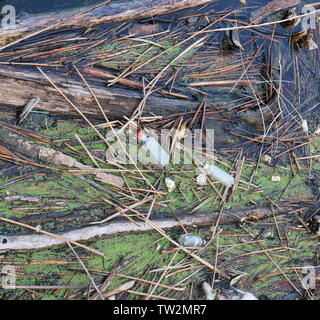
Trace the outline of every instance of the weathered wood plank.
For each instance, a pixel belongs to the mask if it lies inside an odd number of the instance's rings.
[[[146,0],[142,1],[136,0],[125,0],[123,1],[119,1],[111,2],[81,14],[86,8],[75,8],[75,9],[43,14],[28,15],[20,20],[15,29],[11,30],[6,30],[0,27],[0,38],[4,39],[6,37],[16,37],[20,34],[24,34],[29,32],[38,31],[52,26],[52,29],[73,26],[82,26],[86,27],[97,24],[113,23],[115,22],[128,21],[156,16],[166,14],[188,8],[207,4],[211,2],[215,2],[218,0]]]
[[[0,69],[0,105],[3,105],[18,108],[23,107],[30,99],[38,96],[40,100],[35,109],[62,114],[77,114],[76,111],[48,81],[39,71],[33,71],[29,69],[19,69],[8,66],[2,66]],[[90,86],[96,95],[104,111],[110,119],[118,119],[124,116],[131,116],[136,109],[143,98],[143,94],[135,90],[115,88],[106,86],[105,81],[96,79],[89,82]],[[82,80],[55,73],[48,73],[49,77],[74,104],[85,114],[97,117],[103,117],[92,96]],[[194,101],[156,96],[150,96],[147,101],[144,111],[145,115],[155,114],[162,115],[194,110],[198,107],[199,103]]]

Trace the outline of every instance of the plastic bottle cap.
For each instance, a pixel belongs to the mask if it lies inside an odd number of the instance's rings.
[[[144,134],[143,131],[144,130],[138,130],[137,132],[137,136],[140,137]]]

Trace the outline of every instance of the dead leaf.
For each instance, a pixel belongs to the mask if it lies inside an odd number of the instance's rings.
[[[150,24],[144,23],[146,24],[135,24],[130,28],[129,33],[130,34],[132,34],[136,36],[142,36],[154,34],[158,33],[162,31],[162,26],[161,28],[160,24]]]

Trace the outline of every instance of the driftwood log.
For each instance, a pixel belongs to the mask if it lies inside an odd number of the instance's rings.
[[[39,97],[40,101],[37,105],[35,109],[55,113],[71,115],[78,113],[55,88],[50,83],[39,71],[30,69],[19,69],[8,66],[0,66],[0,105],[22,108],[32,98]],[[94,92],[107,116],[111,119],[121,118],[124,116],[131,116],[138,106],[143,98],[143,94],[134,90],[109,87],[105,86],[106,80],[96,78],[89,82],[91,88]],[[90,92],[82,80],[56,73],[46,73],[55,85],[73,102],[82,113],[98,117],[102,117],[101,112]],[[144,110],[145,115],[163,115],[194,110],[199,106],[199,102],[185,99],[173,98],[169,98],[153,95],[148,98]]]
[[[54,29],[63,27],[76,26],[88,27],[93,25],[133,20],[145,18],[166,14],[184,9],[207,4],[211,2],[215,2],[218,0],[146,0],[142,1],[138,0],[126,0],[122,1],[111,1],[86,12],[82,12],[89,8],[78,8],[70,10],[66,10],[59,12],[31,15],[21,18],[16,28],[12,30],[7,30],[0,28],[0,39],[13,38],[30,33],[40,31],[47,28]]]
[[[141,233],[154,231],[153,227],[147,223],[138,221],[134,224],[128,221],[118,221],[100,225],[95,225],[67,232],[63,234],[59,234],[60,239],[43,234],[39,234],[15,236],[0,236],[0,251],[17,250],[29,250],[42,249],[48,247],[65,243],[61,238],[75,242],[84,241],[98,237],[107,236],[112,236],[131,233]],[[214,212],[207,214],[200,214],[181,216],[178,221],[172,218],[164,219],[153,219],[152,223],[163,230],[167,230],[181,227],[181,225],[186,226],[196,226],[198,227],[215,224],[219,216],[218,212]],[[246,219],[253,220],[262,219],[276,214],[288,212],[282,208],[273,210],[266,207],[259,208],[240,211],[235,214],[226,212],[221,215],[219,224],[223,224],[238,223]]]
[[[53,30],[71,26],[88,27],[92,25],[128,21],[165,14],[217,1],[218,0],[159,0],[131,1],[125,0],[115,2],[111,1],[102,5],[91,8],[78,7],[73,9],[47,13],[26,15],[20,18],[15,29],[7,30],[0,27],[0,50],[4,48],[9,44],[30,35],[46,30]],[[11,67],[0,66],[0,105],[22,108],[33,98],[40,97],[40,102],[34,109],[63,114],[77,114],[73,107],[51,85],[38,70],[15,69]],[[95,93],[105,112],[110,119],[118,119],[124,116],[131,116],[143,98],[143,94],[137,91],[115,88],[107,88],[104,80],[96,80],[89,83]],[[49,73],[49,77],[76,105],[83,114],[102,117],[102,114],[89,91],[81,80],[60,74]],[[198,107],[198,102],[175,98],[169,98],[165,96],[150,96],[144,108],[145,115],[165,115],[169,113],[177,113],[194,110]]]

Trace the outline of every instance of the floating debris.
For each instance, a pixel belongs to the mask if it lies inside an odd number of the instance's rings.
[[[141,129],[137,133],[138,139],[142,142],[145,149],[150,152],[151,155],[159,166],[166,166],[169,162],[170,158],[168,154],[161,146],[155,138],[151,136],[147,136]]]
[[[182,139],[184,138],[186,134],[187,123],[186,121],[182,123],[177,132],[177,139],[181,140]]]
[[[10,202],[21,201],[37,203],[41,201],[41,197],[35,196],[17,195],[9,195],[4,198],[4,201]]]
[[[160,32],[163,31],[161,26],[160,24],[142,23],[144,24],[138,23],[132,26],[129,31],[129,34],[136,36],[143,36],[155,34]]]
[[[203,167],[207,174],[211,176],[220,182],[224,185],[229,188],[230,187],[234,184],[234,177],[224,171],[218,167],[214,165],[210,165],[206,163],[205,163]]]
[[[266,154],[265,156],[264,154],[263,161],[269,164],[272,162],[272,157],[271,156]]]
[[[21,124],[32,111],[35,107],[40,101],[40,98],[38,97],[31,99],[26,105],[23,110],[18,119],[17,124]]]
[[[299,32],[297,32],[292,34],[291,39],[291,44],[293,48],[293,49],[298,50],[302,48],[305,48],[309,50],[313,50],[318,48],[318,45],[314,42],[313,37],[313,31],[311,30],[303,30]]]
[[[174,191],[174,190],[176,186],[176,185],[175,181],[170,178],[165,178],[165,184],[169,193]]]
[[[189,234],[184,234],[179,237],[178,242],[182,245],[186,247],[201,247],[205,245],[206,243],[207,242],[200,237],[195,235]]]
[[[292,8],[294,9],[289,9],[281,12],[280,15],[280,20],[292,19],[292,20],[284,22],[283,21],[280,25],[285,29],[292,29],[296,27],[301,21],[301,18],[299,18],[296,12],[296,8]]]
[[[307,120],[303,120],[302,123],[302,125],[301,125],[304,132],[307,133],[309,132],[309,129]]]
[[[230,30],[227,30],[222,41],[222,43],[221,48],[224,50],[236,50],[241,49],[239,50],[244,50],[240,42],[239,29],[237,28],[238,26],[236,23],[234,26],[234,29]]]
[[[207,176],[205,174],[202,174],[198,175],[196,180],[197,184],[202,186],[207,184]]]
[[[206,296],[206,300],[215,300],[215,294],[214,296],[212,288],[209,283],[205,282],[202,283],[202,288]]]
[[[48,25],[48,32],[23,39],[2,51],[0,102],[5,105],[0,116],[0,189],[3,194],[1,225],[0,250],[11,254],[2,256],[2,264],[12,264],[17,260],[13,251],[33,250],[19,257],[16,267],[22,282],[28,284],[42,270],[46,273],[41,285],[50,285],[43,294],[56,297],[62,289],[66,299],[103,298],[112,300],[153,299],[188,299],[198,295],[207,300],[255,300],[270,292],[270,299],[293,291],[291,283],[300,287],[301,266],[312,264],[317,252],[316,237],[310,238],[308,221],[300,226],[295,216],[301,216],[308,206],[312,206],[311,215],[319,214],[319,200],[311,196],[317,191],[319,174],[317,161],[299,161],[318,157],[318,139],[302,132],[318,128],[316,55],[307,51],[293,52],[288,41],[299,19],[294,8],[270,15],[264,28],[247,22],[252,3],[245,0],[238,1],[251,6],[247,9],[237,1],[237,9],[220,2],[157,18],[157,14],[142,5],[141,14],[150,11],[152,16],[135,22],[127,2],[122,3],[130,17],[118,23],[96,25],[96,20],[87,19],[85,25],[51,28],[60,21],[54,18]],[[23,127],[10,125],[16,120],[11,104],[20,110],[31,97],[41,96],[38,110]],[[1,139],[8,129],[21,135],[31,149],[24,154],[15,144],[18,140]],[[263,18],[281,7],[298,1],[269,1],[266,7],[257,3]],[[102,260],[87,254],[80,249],[73,252],[78,260],[76,266],[69,263],[76,260],[70,254],[73,245],[98,255],[114,257],[106,269]],[[46,250],[33,255],[33,251],[58,245],[63,247],[48,256]],[[33,298],[40,288],[29,286],[23,297]],[[284,176],[300,171],[283,191]],[[88,258],[97,260],[96,272],[86,269]],[[39,195],[39,204],[33,204],[24,192]],[[279,277],[271,277],[280,270],[285,270],[290,283]],[[297,237],[306,244],[302,248],[313,253],[306,256],[296,243]],[[68,279],[72,275],[80,276],[77,286],[70,286]],[[279,270],[275,270],[268,253],[279,260]],[[225,46],[234,52],[220,50],[219,42],[225,36]],[[318,234],[320,218],[315,217],[312,221]],[[295,269],[291,265],[290,250],[295,254]],[[239,222],[254,221],[239,230]],[[209,234],[193,231],[204,226]],[[150,4],[160,4],[168,0],[150,0]],[[316,292],[309,290],[306,294],[316,298]],[[100,181],[113,182],[110,186],[101,185]],[[22,192],[24,198],[9,198]],[[207,164],[201,159],[208,151]],[[14,292],[1,295],[15,298]],[[274,162],[277,168],[268,176]],[[215,30],[227,26],[228,32]],[[278,26],[285,17],[291,20]],[[213,20],[221,21],[211,29]],[[226,278],[224,288],[217,287]],[[87,240],[93,248],[82,245]],[[31,66],[39,68],[30,74]],[[29,271],[29,264],[37,266]],[[228,16],[233,9],[240,10]]]
[[[3,131],[0,136],[0,141],[4,141],[8,144],[15,147],[19,152],[37,159],[56,165],[62,165],[72,169],[76,168],[82,170],[88,170],[95,175],[98,180],[105,183],[110,184],[119,188],[122,188],[124,184],[124,180],[119,176],[112,174],[100,172],[95,172],[96,168],[83,164],[74,158],[64,153],[54,149],[46,147],[40,144],[30,142],[21,138],[21,136],[10,132],[6,133]]]
[[[187,23],[189,24],[193,24],[197,23],[199,19],[197,18],[199,17],[191,17],[187,19]]]
[[[272,182],[280,182],[281,181],[281,177],[279,176],[272,176],[271,179]]]

